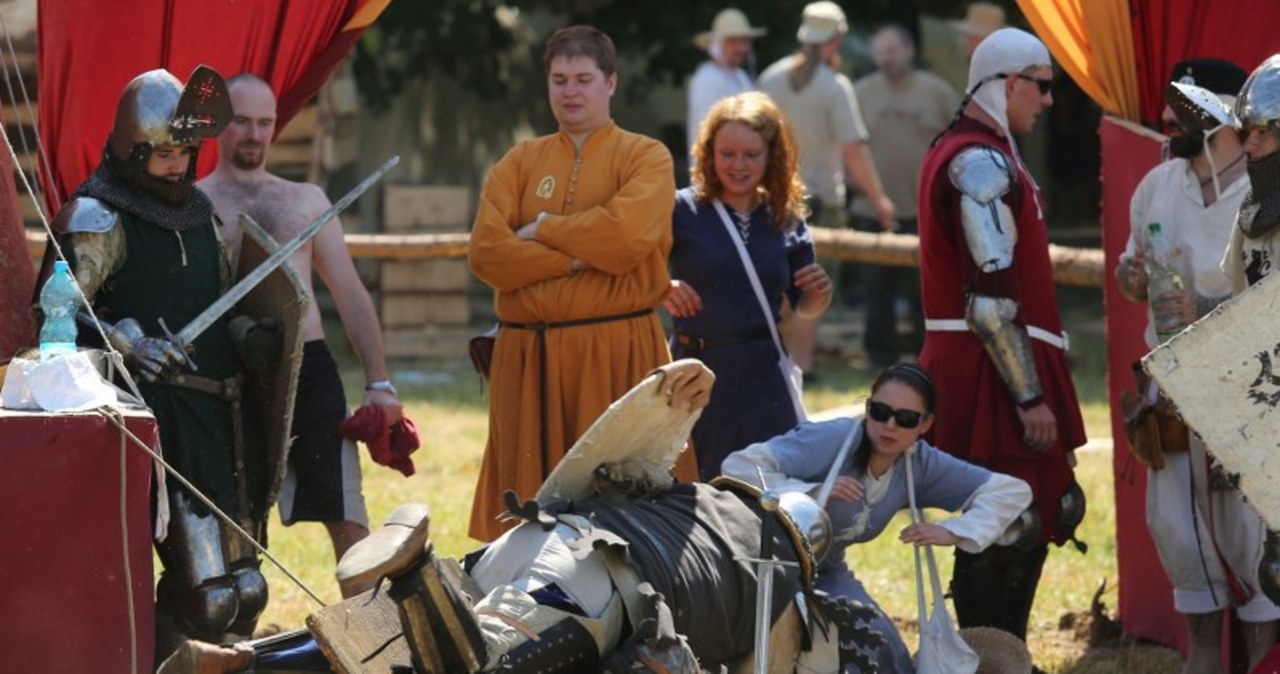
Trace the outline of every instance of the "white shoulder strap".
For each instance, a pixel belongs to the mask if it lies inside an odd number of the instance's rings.
[[[782,345],[771,310],[753,264],[737,230],[732,221],[724,205],[720,200],[716,199],[713,204],[722,222],[735,246],[765,318],[773,340],[780,356],[786,355]]]
[[[797,370],[784,348],[771,310],[756,271],[743,242],[724,205],[720,200],[716,199],[713,204],[725,228],[730,239],[734,244],[746,273],[754,291],[779,356],[780,373],[787,388],[798,420],[803,421],[807,419],[807,413],[804,406],[798,378],[798,369],[795,378],[790,370]]]

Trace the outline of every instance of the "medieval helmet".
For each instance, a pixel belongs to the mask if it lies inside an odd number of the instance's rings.
[[[152,70],[137,76],[126,85],[118,101],[109,147],[117,159],[124,160],[139,151],[144,161],[156,146],[198,145],[201,140],[215,136],[230,122],[232,111],[224,79],[211,68],[201,65],[195,69],[184,86],[174,75],[163,69]]]
[[[1275,133],[1280,125],[1280,54],[1275,54],[1268,58],[1253,71],[1245,82],[1236,101],[1235,114],[1244,130],[1253,127],[1268,127]]]
[[[814,499],[804,492],[784,492],[778,498],[778,512],[791,524],[786,528],[794,534],[799,533],[802,537],[802,541],[797,541],[802,549],[807,551],[815,566],[821,563],[830,547],[833,528],[828,515],[823,507]]]

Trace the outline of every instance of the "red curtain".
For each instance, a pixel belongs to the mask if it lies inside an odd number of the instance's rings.
[[[52,165],[52,176],[41,176],[47,193],[52,185],[61,201],[97,166],[111,126],[118,94],[129,80],[148,69],[165,68],[184,80],[197,64],[207,64],[227,77],[246,70],[266,79],[279,94],[278,132],[311,98],[387,0],[135,0],[125,4],[97,0],[40,0],[38,10],[39,76],[39,123]],[[201,153],[201,174],[207,173],[216,162],[216,149],[208,144]]]
[[[1135,388],[1131,365],[1147,352],[1143,336],[1147,316],[1142,307],[1121,296],[1113,276],[1107,273],[1104,291],[1106,332],[1108,348],[1108,384],[1114,448],[1113,463],[1115,494],[1119,617],[1127,634],[1184,649],[1186,637],[1184,619],[1173,610],[1172,588],[1160,562],[1145,522],[1146,469],[1134,459],[1126,440],[1120,401],[1121,392]],[[1112,117],[1104,117],[1100,125],[1102,196],[1102,236],[1107,270],[1114,270],[1130,233],[1129,203],[1136,186],[1149,170],[1160,162],[1162,137],[1148,130]]]
[[[1142,123],[1155,124],[1164,106],[1164,89],[1173,64],[1186,58],[1213,57],[1229,59],[1249,72],[1269,55],[1280,50],[1276,35],[1280,20],[1280,4],[1272,0],[1238,0],[1228,3],[1205,0],[1130,0],[1132,29],[1138,75],[1141,117]]]

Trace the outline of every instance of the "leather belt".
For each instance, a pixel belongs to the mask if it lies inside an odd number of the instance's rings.
[[[245,434],[242,400],[243,375],[237,375],[223,380],[219,380],[186,373],[176,373],[164,378],[160,383],[213,395],[229,403],[231,408],[232,426],[232,448],[235,473],[234,477],[239,511],[237,519],[243,524],[250,518],[250,504],[247,489]]]
[[[771,340],[771,334],[766,328],[749,334],[712,338],[708,338],[677,330],[674,335],[674,341],[681,346],[691,351],[701,351],[720,346],[731,345],[758,341]]]
[[[163,379],[161,383],[192,390],[216,396],[227,401],[238,401],[241,397],[242,376],[235,376],[224,380],[220,380],[184,373],[170,375]]]
[[[1025,329],[1031,338],[1036,339],[1065,352],[1069,350],[1070,342],[1068,333],[1064,330],[1060,334],[1051,332],[1037,326],[1029,325]],[[925,319],[925,327],[926,331],[945,332],[971,332],[965,319]]]
[[[536,331],[539,355],[540,403],[540,442],[544,472],[551,469],[548,452],[547,407],[548,395],[546,339],[545,335],[547,330],[575,327],[640,318],[654,313],[654,309],[648,308],[621,314],[556,322],[519,323],[499,320],[500,328]]]

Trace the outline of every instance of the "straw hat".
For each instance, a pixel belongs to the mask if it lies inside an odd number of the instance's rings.
[[[979,666],[976,674],[1031,674],[1033,670],[1031,656],[1025,643],[1009,632],[994,627],[972,627],[960,629],[959,633],[979,657]]]
[[[842,33],[847,32],[848,27],[844,11],[836,4],[828,0],[810,3],[804,8],[802,22],[797,34],[797,39],[804,44],[823,44]]]
[[[968,5],[964,19],[949,21],[949,25],[962,34],[982,38],[997,30],[1006,26],[1006,18],[1004,9],[994,3],[980,2],[974,2]]]
[[[727,8],[720,11],[715,17],[710,31],[699,33],[694,39],[694,43],[701,49],[707,49],[713,42],[728,38],[741,37],[756,38],[767,34],[767,29],[751,26],[747,17],[743,12],[735,8]]]

